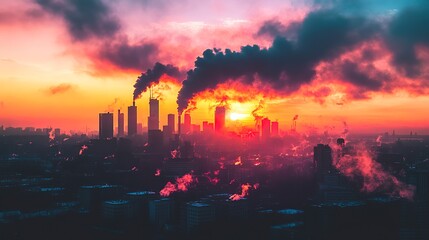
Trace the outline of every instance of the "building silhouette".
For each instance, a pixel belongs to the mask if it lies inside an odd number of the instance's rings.
[[[99,139],[102,139],[113,138],[113,113],[108,113],[100,113],[99,116]]]
[[[149,100],[149,108],[148,125],[148,130],[159,130],[159,100],[151,97]]]
[[[223,106],[217,106],[215,110],[215,122],[214,124],[215,132],[219,133],[224,131],[225,125],[225,118],[226,108]]]
[[[123,137],[124,135],[124,113],[121,113],[119,109],[118,112],[118,137]]]
[[[313,159],[314,167],[316,171],[318,174],[322,174],[329,173],[332,169],[332,150],[330,146],[322,144],[318,144],[318,145],[314,147],[314,154]]]
[[[261,132],[262,136],[261,134],[263,140],[267,140],[270,138],[271,130],[270,132],[271,128],[270,130],[271,121],[267,118],[263,118],[261,122]]]
[[[137,134],[137,106],[135,106],[135,101],[133,101],[133,105],[128,107],[128,136],[133,136]]]
[[[168,114],[168,123],[167,125],[172,134],[175,132],[175,115],[173,114]]]
[[[181,132],[182,130],[182,133],[186,134],[190,132],[191,130],[191,118],[190,114],[186,113],[184,116],[184,121],[183,126]]]
[[[278,136],[279,134],[279,125],[278,121],[275,121],[271,122],[271,135],[274,136]]]

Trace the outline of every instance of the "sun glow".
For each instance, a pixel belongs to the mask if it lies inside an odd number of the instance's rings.
[[[242,120],[248,117],[250,115],[248,114],[239,113],[235,112],[233,112],[229,114],[229,118],[233,121]]]

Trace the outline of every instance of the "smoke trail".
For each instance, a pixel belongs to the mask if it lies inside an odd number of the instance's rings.
[[[379,28],[378,24],[359,17],[345,17],[333,11],[324,10],[308,14],[299,28],[296,41],[292,41],[282,37],[275,38],[270,48],[261,48],[257,45],[241,47],[241,51],[237,52],[227,49],[223,52],[221,51],[208,49],[204,51],[202,57],[198,57],[195,62],[195,68],[187,72],[187,78],[179,92],[177,101],[179,114],[188,107],[190,101],[199,93],[208,90],[216,89],[217,85],[231,81],[239,81],[246,85],[253,85],[260,81],[272,89],[283,94],[291,93],[299,89],[301,85],[311,82],[315,75],[315,67],[323,61],[328,61],[334,59],[360,43],[375,36]]]
[[[384,170],[381,164],[373,160],[370,153],[362,142],[355,147],[356,152],[353,156],[349,155],[341,156],[337,162],[335,166],[342,174],[352,179],[362,178],[363,181],[361,191],[366,192],[382,191],[393,195],[412,200],[414,195],[414,187],[406,184],[400,181],[394,176]],[[335,144],[331,146],[334,149],[339,147]],[[334,153],[333,158],[337,158]]]
[[[252,111],[252,115],[254,118],[255,124],[255,128],[258,129],[259,129],[260,123],[264,116],[259,113],[264,107],[264,103],[266,103],[262,100],[260,100],[258,106]]]
[[[198,179],[196,178],[191,174],[185,174],[185,175],[179,178],[176,178],[176,182],[175,183],[167,182],[167,183],[164,188],[160,190],[160,195],[162,196],[167,197],[172,193],[178,191],[187,191],[191,184],[195,182],[198,182]]]
[[[146,91],[150,87],[158,83],[164,74],[174,78],[176,79],[180,78],[181,74],[181,73],[178,68],[172,65],[164,65],[158,62],[157,62],[152,69],[148,69],[146,72],[141,74],[137,79],[135,84],[134,85],[134,95],[133,93],[134,100],[140,98],[142,93]]]
[[[111,12],[111,10],[106,4],[99,0],[75,0],[71,1],[63,0],[35,0],[35,2],[41,6],[45,10],[55,15],[62,17],[67,25],[68,30],[73,39],[77,41],[83,41],[93,37],[111,37],[117,33],[120,29],[120,25],[119,20],[115,18]]]

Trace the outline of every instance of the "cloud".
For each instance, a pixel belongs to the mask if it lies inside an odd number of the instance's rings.
[[[275,90],[280,94],[287,94],[298,90],[300,86],[311,82],[315,76],[317,65],[324,61],[331,61],[360,43],[376,36],[380,27],[377,23],[361,17],[346,17],[334,11],[324,10],[308,14],[297,31],[297,39],[292,41],[282,37],[275,38],[270,48],[261,48],[257,45],[242,47],[240,53],[227,49],[223,52],[209,49],[204,51],[202,57],[197,58],[194,69],[189,71],[187,78],[179,92],[177,103],[179,112],[186,109],[190,101],[197,93],[207,90],[214,89],[219,85],[230,80],[239,81],[249,85],[259,81]]]
[[[112,37],[119,31],[121,26],[118,19],[113,15],[109,7],[100,0],[36,0],[36,3],[40,5],[43,9],[52,14],[60,17],[65,21],[68,30],[74,41],[83,41],[92,38],[97,38]]]
[[[408,77],[418,77],[422,75],[422,68],[427,64],[423,64],[423,60],[418,57],[417,50],[420,44],[429,48],[429,32],[427,26],[429,23],[429,4],[422,4],[418,6],[406,8],[398,13],[393,19],[389,26],[386,36],[386,41],[389,48],[393,54],[392,64],[397,67],[400,71]]]
[[[152,65],[155,60],[157,56],[158,51],[158,47],[155,43],[147,42],[142,41],[134,44],[129,43],[128,39],[123,39],[114,43],[106,42],[99,47],[94,60],[110,64],[120,69],[141,71],[146,68]]]
[[[60,83],[62,84],[55,85],[48,88],[46,92],[49,95],[53,95],[64,94],[75,90],[75,86],[67,83]]]

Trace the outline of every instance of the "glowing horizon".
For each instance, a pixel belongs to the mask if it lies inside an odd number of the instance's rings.
[[[0,90],[0,126],[11,127],[61,128],[65,132],[84,132],[98,130],[98,112],[113,112],[116,126],[117,110],[121,109],[127,119],[127,106],[132,104],[134,88],[137,78],[157,63],[170,64],[180,71],[176,76],[162,77],[157,94],[160,99],[160,126],[167,124],[167,113],[177,114],[179,90],[183,89],[187,107],[194,108],[191,112],[192,122],[201,125],[203,121],[214,122],[214,106],[227,103],[226,128],[252,127],[255,123],[252,112],[263,102],[259,115],[279,122],[280,131],[289,131],[294,116],[298,114],[297,127],[299,132],[318,131],[338,131],[346,121],[352,133],[381,133],[385,132],[429,134],[429,86],[426,79],[427,71],[423,66],[429,61],[428,54],[429,44],[422,35],[413,35],[413,30],[419,32],[419,26],[404,30],[398,22],[407,24],[407,12],[402,10],[414,11],[415,5],[400,1],[393,3],[376,3],[364,2],[356,12],[346,4],[326,4],[309,1],[257,1],[251,6],[244,1],[221,1],[214,3],[187,2],[181,5],[167,1],[138,3],[127,1],[116,3],[91,0],[92,4],[67,1],[27,1],[5,3],[0,8],[0,30],[3,34],[0,40],[0,80],[3,86]],[[335,46],[329,46],[329,34],[320,34],[320,44],[325,44],[334,50],[326,53],[311,49],[307,37],[314,23],[330,25],[327,30],[351,26],[353,39],[346,39]],[[273,62],[257,62],[244,66],[245,60],[236,60],[252,55],[276,59],[278,49],[286,49],[289,43],[292,50],[286,54],[296,54],[295,61],[305,58],[296,66],[284,59],[284,66]],[[144,92],[136,101],[139,123],[147,127],[148,105],[148,93]],[[414,45],[407,59],[396,49],[398,35]],[[206,49],[214,49],[212,55],[223,54],[222,59],[216,62]],[[201,75],[190,75],[188,71],[199,68]],[[85,18],[81,13],[84,8],[92,17]],[[80,23],[73,21],[72,14],[83,19]],[[366,24],[356,23],[363,15]],[[247,45],[259,48],[243,49]],[[187,87],[181,82],[189,79]],[[196,10],[189,12],[189,6]],[[343,20],[346,24],[338,27]]]

